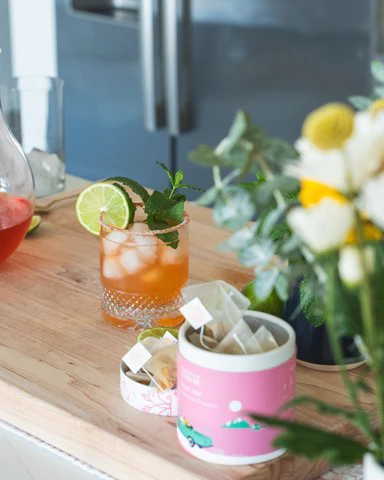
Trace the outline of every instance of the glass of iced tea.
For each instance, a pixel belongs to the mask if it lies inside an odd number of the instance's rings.
[[[100,267],[102,287],[102,313],[105,320],[112,325],[124,329],[141,330],[158,326],[174,327],[184,321],[178,309],[184,304],[181,289],[187,284],[189,265],[189,238],[188,231],[189,217],[185,212],[183,223],[170,227],[165,230],[150,230],[145,222],[145,216],[141,204],[137,204],[138,208],[135,218],[135,222],[125,230],[117,229],[104,222],[101,215],[100,220],[101,225],[100,238]],[[178,240],[168,243],[161,240],[158,235],[170,232],[178,232]]]

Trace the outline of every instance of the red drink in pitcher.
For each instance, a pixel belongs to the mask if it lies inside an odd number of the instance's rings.
[[[33,214],[33,206],[28,200],[5,192],[0,192],[0,264],[6,260],[17,248],[24,238],[28,230]]]

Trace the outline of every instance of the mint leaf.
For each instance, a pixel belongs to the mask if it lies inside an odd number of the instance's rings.
[[[134,222],[134,218],[136,210],[137,210],[136,206],[129,195],[127,191],[118,183],[114,183],[113,185],[120,189],[124,194],[127,200],[129,208],[129,219],[128,223],[131,224]]]
[[[323,311],[323,303],[320,298],[315,295],[311,290],[308,282],[305,276],[300,285],[300,302],[303,313],[308,321],[312,326],[317,327],[323,325],[324,321],[324,315],[319,315],[320,312]]]
[[[173,198],[171,199],[166,196],[162,192],[155,190],[149,198],[145,204],[145,213],[149,216],[156,217],[156,220],[166,220],[172,223],[178,224],[183,221],[184,205],[184,200],[176,201]]]
[[[185,202],[186,200],[186,196],[177,192],[174,191],[172,195],[172,200],[174,200],[177,202],[181,201]],[[172,191],[171,189],[165,189],[163,192],[166,197],[170,198]]]
[[[177,249],[179,242],[179,235],[177,230],[163,234],[156,234],[157,238],[158,238],[172,248]],[[148,215],[146,222],[148,226],[151,230],[163,230],[167,229],[172,226],[164,220],[154,218],[152,215]]]
[[[163,163],[156,161],[156,164],[160,165],[163,169],[166,172],[171,184],[174,185],[174,179],[172,174],[168,167]]]
[[[176,186],[178,187],[176,188],[182,188],[194,190],[199,191],[204,193],[206,191],[202,189],[201,188],[192,186],[185,184],[180,184]]]
[[[174,185],[178,188],[181,188],[180,185],[183,180],[184,176],[183,177],[183,172],[180,170],[176,172],[175,177],[175,181]]]
[[[275,439],[274,446],[278,448],[285,448],[291,453],[295,455],[303,455],[310,459],[314,460],[320,458],[327,459],[334,465],[352,464],[362,459],[365,454],[369,452],[364,445],[349,438],[325,431],[297,422],[292,422],[278,418],[266,417],[259,415],[251,415],[251,417],[257,421],[269,426],[284,429],[283,433]]]
[[[111,177],[106,180],[107,181],[113,181],[121,183],[127,186],[135,193],[140,196],[140,197],[144,203],[148,200],[149,196],[149,194],[146,189],[137,182],[131,179],[124,177],[116,176],[118,177]]]

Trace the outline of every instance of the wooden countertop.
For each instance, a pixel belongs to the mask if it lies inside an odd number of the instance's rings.
[[[155,479],[184,480],[200,479],[311,480],[328,469],[325,461],[311,463],[304,459],[287,455],[265,464],[242,467],[215,466],[192,458],[182,451],[177,442],[175,428],[176,420],[142,413],[131,408],[122,400],[119,390],[119,363],[128,346],[135,342],[135,334],[111,327],[102,320],[100,315],[98,240],[87,233],[76,221],[73,198],[55,205],[51,212],[44,215],[42,224],[36,232],[25,240],[17,252],[0,267],[0,418],[102,470],[119,479]],[[188,206],[191,217],[190,240],[190,280],[194,283],[220,278],[240,288],[252,278],[252,271],[239,265],[233,256],[219,252],[214,248],[229,235],[213,227],[210,209]],[[298,366],[297,391],[347,406],[348,400],[337,373],[316,372]],[[296,419],[355,437],[353,428],[340,419],[317,414],[309,406],[300,406],[296,413]],[[364,399],[366,410],[374,410],[374,399],[367,394]],[[358,375],[359,369],[351,374]]]

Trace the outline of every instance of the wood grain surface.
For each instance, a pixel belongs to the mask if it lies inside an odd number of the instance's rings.
[[[99,276],[98,239],[88,234],[77,222],[74,211],[74,199],[56,204],[44,217],[40,228],[25,240],[17,252],[0,267],[0,418],[106,472],[118,479],[148,480],[153,479],[187,480],[198,479],[311,480],[328,469],[327,463],[322,461],[311,463],[302,458],[285,455],[271,462],[254,466],[232,467],[215,466],[195,459],[184,453],[177,443],[174,419],[153,416],[134,410],[122,400],[119,390],[119,365],[127,346],[134,344],[135,334],[113,328],[101,319],[99,291],[100,287]],[[252,271],[239,265],[234,256],[218,252],[215,247],[229,235],[213,227],[210,210],[190,205],[188,210],[192,218],[190,232],[190,281],[194,283],[222,279],[240,288],[252,278]],[[347,407],[348,401],[337,373],[317,372],[298,366],[297,391]],[[342,419],[317,414],[309,406],[302,406],[295,411],[298,420],[356,437],[356,432]],[[364,398],[365,409],[374,410],[374,398],[367,394]],[[362,370],[353,370],[352,376],[360,375]]]

